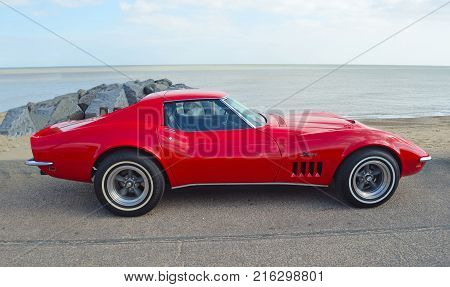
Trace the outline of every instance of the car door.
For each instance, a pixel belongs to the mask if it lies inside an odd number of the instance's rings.
[[[276,143],[269,134],[258,128],[251,127],[242,119],[240,115],[228,107],[219,99],[201,100],[165,102],[164,107],[164,124],[160,130],[159,135],[162,151],[168,167],[175,178],[177,186],[194,184],[249,183],[273,182],[279,170],[279,163],[281,159],[280,151]]]

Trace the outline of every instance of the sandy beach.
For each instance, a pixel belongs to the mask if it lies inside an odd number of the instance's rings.
[[[27,159],[32,157],[29,140],[28,136],[15,137],[11,137],[0,135],[0,160],[4,160]],[[2,123],[6,113],[4,112],[0,114],[0,123]]]
[[[364,124],[381,129],[392,132],[412,141],[423,148],[431,154],[450,155],[450,150],[448,147],[450,139],[450,115],[443,117],[430,117],[402,119],[383,119],[361,120]],[[28,136],[18,137],[14,137],[0,136],[0,160],[22,160],[32,157]],[[3,120],[5,113],[0,113],[0,124]]]
[[[367,125],[394,133],[403,137],[415,143],[424,149],[432,155],[439,155],[443,157],[450,157],[450,151],[449,147],[450,139],[450,116],[443,116],[441,117],[430,117],[401,119],[385,119],[363,120],[362,122]]]

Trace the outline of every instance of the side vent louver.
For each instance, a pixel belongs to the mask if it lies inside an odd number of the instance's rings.
[[[306,162],[301,162],[301,173],[299,174],[304,175],[306,174]]]
[[[322,173],[322,162],[318,162],[317,165],[317,173],[320,177]]]
[[[319,177],[322,175],[323,167],[323,163],[321,162],[293,162],[292,165],[292,175],[294,176],[298,176],[303,177],[301,176],[312,177]],[[300,164],[300,169],[299,167]]]
[[[296,162],[294,162],[292,168],[292,173],[293,175],[297,175],[298,171],[298,163]]]
[[[309,165],[309,175],[314,175],[314,170],[315,164],[314,162],[310,162]]]

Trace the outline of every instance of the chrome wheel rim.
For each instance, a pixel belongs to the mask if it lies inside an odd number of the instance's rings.
[[[142,203],[146,199],[150,197],[153,190],[153,182],[140,167],[130,164],[124,164],[113,168],[107,176],[106,184],[106,188],[108,196],[113,202],[121,206],[128,207],[134,207]]]
[[[391,191],[393,187],[393,183],[395,182],[395,173],[391,164],[383,158],[379,157],[372,157],[363,160],[355,166],[351,173],[349,185],[356,199],[365,203],[375,203],[384,199]]]

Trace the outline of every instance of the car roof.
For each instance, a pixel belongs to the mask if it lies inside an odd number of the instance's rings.
[[[147,96],[142,100],[149,100],[162,97],[166,101],[173,101],[192,100],[217,99],[221,99],[227,96],[226,92],[202,90],[198,89],[187,89],[185,90],[177,90],[165,91],[152,94]]]

